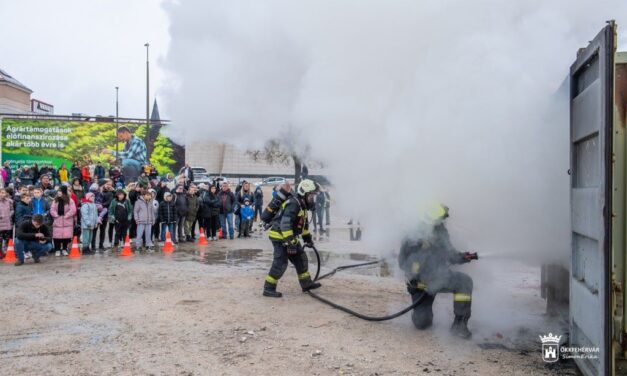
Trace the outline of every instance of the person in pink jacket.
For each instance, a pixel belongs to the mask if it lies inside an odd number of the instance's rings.
[[[0,192],[0,258],[4,258],[4,251],[8,245],[8,240],[12,238],[13,228],[13,224],[12,220],[14,212],[14,206],[13,201],[9,198],[7,193],[5,189],[1,187]]]
[[[51,206],[50,213],[53,218],[53,229],[52,234],[55,250],[55,256],[68,255],[67,250],[72,238],[75,221],[75,217],[77,212],[76,206],[68,194],[66,186],[62,186]]]

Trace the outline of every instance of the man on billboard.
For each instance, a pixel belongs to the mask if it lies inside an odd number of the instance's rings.
[[[120,126],[117,131],[117,139],[126,143],[123,150],[119,152],[108,150],[104,150],[104,152],[120,158],[122,166],[122,174],[125,178],[127,182],[136,181],[144,165],[148,165],[147,154],[147,149],[144,141],[140,138],[133,135],[128,127],[124,126]]]

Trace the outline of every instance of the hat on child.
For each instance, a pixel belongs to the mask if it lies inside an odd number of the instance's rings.
[[[90,192],[86,194],[85,197],[88,200],[94,197],[95,197],[94,193]]]

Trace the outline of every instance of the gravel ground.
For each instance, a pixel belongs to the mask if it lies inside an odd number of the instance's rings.
[[[511,270],[505,270],[489,260],[466,268],[475,278],[474,308],[470,326],[474,333],[472,341],[455,340],[447,333],[453,314],[450,295],[442,295],[435,303],[436,321],[431,331],[419,332],[413,328],[409,315],[382,323],[365,322],[323,305],[300,292],[293,268],[289,268],[278,289],[284,293],[282,300],[261,297],[261,286],[271,258],[270,243],[260,236],[252,239],[214,242],[205,247],[183,245],[173,255],[153,254],[124,259],[113,256],[86,256],[78,260],[47,257],[38,265],[28,263],[20,268],[0,264],[0,282],[4,287],[0,296],[0,375],[380,375],[520,375],[575,374],[570,365],[548,368],[540,359],[540,346],[537,335],[555,326],[542,316],[543,303],[539,298],[538,269],[508,264]],[[401,279],[396,277],[393,262],[373,269],[338,273],[319,290],[321,295],[364,312],[381,315],[396,311],[411,303]],[[358,253],[358,242],[340,241],[349,237],[343,228],[318,241],[319,248],[336,251],[323,254],[324,268],[376,258]]]

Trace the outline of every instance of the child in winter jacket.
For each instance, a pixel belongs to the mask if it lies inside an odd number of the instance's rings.
[[[177,212],[175,203],[172,198],[174,198],[170,192],[164,192],[164,199],[159,206],[159,212],[158,216],[161,227],[161,234],[160,238],[161,242],[164,242],[166,238],[166,230],[169,231],[170,235],[174,236],[175,232],[175,228],[177,221]]]
[[[251,199],[245,198],[244,202],[244,206],[242,206],[240,210],[241,220],[241,232],[244,237],[250,237],[250,229],[251,231],[254,215],[254,209],[251,205],[250,200]]]
[[[77,211],[76,205],[74,203],[69,197],[67,187],[62,186],[57,196],[51,206],[50,213],[53,219],[53,240],[55,248],[55,256],[67,256],[67,248],[71,241],[73,234],[75,219]]]
[[[15,207],[15,223],[17,227],[22,221],[26,220],[30,220],[32,211],[30,207],[31,197],[28,193],[21,193],[19,197],[21,199],[17,203]]]
[[[95,196],[91,191],[85,195],[85,200],[80,207],[81,217],[82,250],[83,254],[90,254],[90,245],[94,230],[98,224],[98,211],[95,202]]]
[[[153,248],[153,244],[151,236],[151,231],[152,227],[155,222],[155,217],[151,193],[147,191],[143,191],[141,197],[135,202],[133,213],[134,218],[137,225],[136,248],[136,252],[139,252],[142,242],[142,236],[144,239],[149,253],[154,252]]]
[[[4,258],[4,251],[6,246],[8,246],[8,240],[12,238],[13,223],[12,220],[14,212],[13,201],[9,198],[5,189],[0,189],[0,258]]]
[[[124,242],[130,224],[132,219],[133,211],[130,202],[127,198],[126,192],[121,189],[116,191],[115,199],[111,203],[108,209],[109,213],[109,221],[115,225],[115,232],[114,247],[118,247],[119,244]]]

